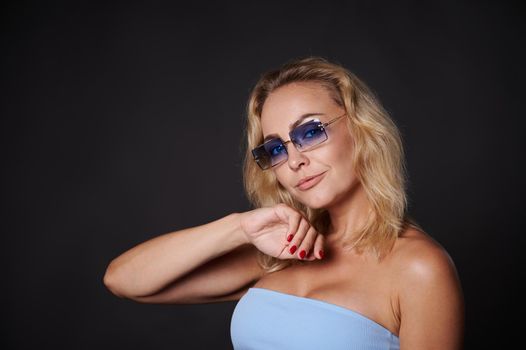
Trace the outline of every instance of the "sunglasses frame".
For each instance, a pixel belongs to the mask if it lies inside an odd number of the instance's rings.
[[[328,136],[325,131],[326,127],[335,122],[346,115],[347,115],[347,112],[339,116],[338,116],[327,122],[323,123],[317,120],[313,120],[303,124],[298,125],[298,126],[289,132],[290,140],[284,141],[280,138],[275,138],[268,140],[262,144],[259,145],[252,150],[252,154],[255,160],[258,165],[262,170],[266,170],[281,164],[288,159],[288,153],[286,149],[286,144],[290,142],[294,144],[296,148],[299,152],[303,152],[312,148],[303,149],[299,149],[297,145],[294,141],[292,135],[296,129],[308,123],[317,122],[320,130],[324,132],[327,138],[319,143],[320,144],[327,140]],[[261,158],[256,155],[258,154],[260,149],[265,149],[265,145],[270,142],[277,140],[278,139],[281,143],[284,148],[287,155],[286,159],[276,164],[265,167],[264,168],[260,161]]]

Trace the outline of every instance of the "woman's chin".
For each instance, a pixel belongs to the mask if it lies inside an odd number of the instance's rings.
[[[308,198],[302,197],[304,198],[297,198],[298,202],[299,201],[306,206],[312,209],[323,209],[327,207],[330,203],[330,199],[329,201],[328,198],[322,198],[318,197]]]

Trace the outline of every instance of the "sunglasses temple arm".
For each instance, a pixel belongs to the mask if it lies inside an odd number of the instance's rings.
[[[324,128],[325,127],[335,122],[341,118],[346,115],[346,113],[342,115],[338,117],[337,117],[334,119],[328,122],[323,124]]]

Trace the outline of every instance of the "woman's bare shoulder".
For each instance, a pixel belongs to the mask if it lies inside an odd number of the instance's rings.
[[[444,247],[425,232],[416,228],[410,227],[399,237],[391,253],[393,266],[398,270],[399,276],[403,279],[417,279],[421,281],[441,279],[448,279],[456,275],[456,270],[452,259]]]
[[[426,344],[442,344],[437,348],[460,348],[463,330],[464,314],[464,303],[460,281],[452,259],[445,248],[423,231],[411,228],[398,239],[392,252],[392,266],[395,271],[390,271],[397,313],[401,315],[400,338],[404,338],[404,343],[410,348],[421,348]]]

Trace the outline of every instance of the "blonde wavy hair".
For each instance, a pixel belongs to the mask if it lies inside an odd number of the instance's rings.
[[[354,139],[353,165],[357,178],[363,187],[372,209],[372,213],[358,232],[346,233],[343,249],[371,249],[380,258],[390,251],[396,239],[408,225],[420,228],[407,214],[406,171],[401,137],[397,127],[369,88],[351,72],[339,65],[320,57],[308,57],[289,61],[278,69],[269,71],[263,74],[251,92],[247,107],[247,115],[244,138],[246,145],[243,167],[243,183],[249,201],[255,208],[272,206],[279,203],[284,203],[301,212],[320,233],[326,234],[330,225],[330,218],[326,209],[313,209],[296,200],[277,180],[273,171],[262,171],[254,161],[251,150],[263,142],[263,134],[260,119],[263,106],[268,95],[280,87],[295,82],[317,82],[325,87],[336,104],[345,109],[349,122],[349,131]],[[266,272],[274,272],[301,261],[296,259],[286,260],[278,259],[259,252],[257,261]]]

